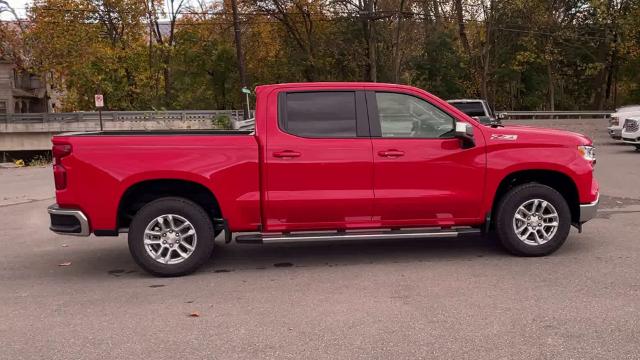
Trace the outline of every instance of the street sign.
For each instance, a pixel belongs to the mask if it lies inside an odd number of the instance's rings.
[[[103,131],[104,128],[103,125],[101,110],[104,106],[104,98],[102,94],[95,94],[94,99],[96,108],[98,109],[99,119],[100,130]]]
[[[95,106],[98,108],[100,108],[104,107],[104,98],[102,94],[97,94],[94,96],[95,102]]]
[[[250,107],[249,100],[249,96],[251,93],[251,91],[246,87],[242,87],[241,90],[241,92],[245,94],[246,100],[243,113],[243,120],[248,120],[249,116],[249,105]]]

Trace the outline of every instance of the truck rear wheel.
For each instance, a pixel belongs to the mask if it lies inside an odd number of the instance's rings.
[[[177,197],[166,197],[148,203],[137,212],[130,225],[128,240],[130,252],[137,264],[150,273],[157,276],[179,276],[189,274],[196,270],[208,260],[213,250],[214,240],[214,228],[208,215],[201,207],[189,200]]]
[[[531,183],[517,186],[508,191],[498,202],[495,229],[501,244],[511,253],[520,256],[544,256],[552,253],[562,246],[570,232],[571,214],[567,202],[559,192],[548,186],[535,183]]]

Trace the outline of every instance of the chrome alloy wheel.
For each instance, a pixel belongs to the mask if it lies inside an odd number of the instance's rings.
[[[148,255],[155,260],[163,264],[177,264],[182,262],[192,255],[197,245],[197,235],[194,227],[188,220],[181,216],[173,214],[165,214],[154,219],[147,225],[144,235],[144,244]]]
[[[535,246],[543,244],[551,240],[558,230],[559,222],[559,217],[558,213],[553,205],[546,201],[541,199],[533,199],[525,202],[516,210],[513,220],[513,229],[520,240],[526,244]]]

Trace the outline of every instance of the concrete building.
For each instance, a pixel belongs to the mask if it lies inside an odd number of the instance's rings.
[[[30,73],[20,68],[14,63],[6,59],[0,58],[0,114],[25,113],[46,113],[55,112],[61,108],[60,103],[60,93],[52,86],[53,82],[53,77],[49,74],[42,76]]]

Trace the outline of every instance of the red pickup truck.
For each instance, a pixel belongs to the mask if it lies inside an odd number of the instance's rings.
[[[362,239],[446,237],[475,232],[494,234],[509,252],[523,256],[539,256],[552,253],[563,244],[572,225],[578,227],[595,216],[599,198],[598,184],[593,175],[595,156],[591,139],[576,133],[519,126],[483,125],[440,99],[420,89],[401,85],[370,83],[303,83],[257,86],[255,131],[214,131],[118,132],[110,131],[64,134],[53,137],[54,173],[57,203],[49,207],[51,230],[59,234],[113,236],[126,231],[131,255],[142,268],[158,276],[173,276],[191,273],[211,257],[215,237],[224,230],[227,243],[235,232],[237,243],[267,243]]]

